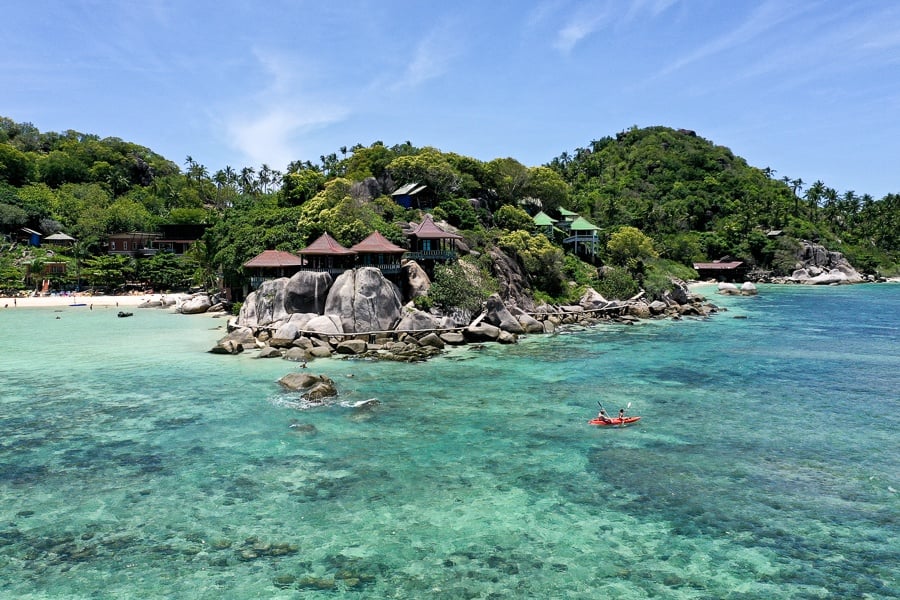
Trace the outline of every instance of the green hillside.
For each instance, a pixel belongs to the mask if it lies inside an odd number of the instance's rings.
[[[476,267],[487,273],[493,267],[485,257],[495,247],[514,257],[527,272],[530,290],[540,298],[564,300],[588,284],[612,294],[626,294],[641,286],[652,293],[665,286],[666,275],[691,276],[691,262],[733,256],[761,270],[789,270],[796,239],[808,239],[843,252],[861,272],[895,276],[900,260],[900,196],[891,194],[881,199],[834,190],[822,182],[809,183],[747,164],[745,160],[689,131],[661,127],[635,128],[562,154],[546,165],[529,167],[510,157],[484,161],[430,147],[378,143],[345,147],[314,162],[297,158],[283,173],[266,165],[222,168],[213,172],[188,156],[181,166],[137,144],[77,132],[41,133],[31,124],[0,118],[0,241],[0,289],[28,289],[28,272],[50,260],[71,262],[69,273],[54,280],[54,288],[72,287],[81,278],[91,285],[117,286],[131,280],[162,288],[210,285],[219,277],[236,289],[247,283],[241,264],[266,248],[297,252],[326,230],[345,246],[357,243],[375,228],[397,243],[403,242],[400,223],[418,220],[423,209],[462,231],[468,246],[479,253]],[[143,261],[107,255],[104,244],[111,233],[157,230],[171,224],[205,224],[209,228],[201,241],[185,256],[158,255]],[[540,210],[558,220],[566,209],[598,229],[599,245],[575,256],[559,231],[539,232],[531,218]],[[46,235],[62,231],[78,240],[74,246],[49,252],[13,243],[23,227]],[[408,209],[395,202],[389,194],[409,182],[427,187]]]

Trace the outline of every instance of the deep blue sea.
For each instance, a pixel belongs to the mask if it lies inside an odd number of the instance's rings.
[[[710,300],[729,309],[711,318],[610,325],[524,339],[516,346],[467,347],[420,365],[321,359],[308,369],[335,379],[342,396],[332,405],[306,410],[276,382],[297,363],[205,353],[223,333],[225,320],[138,309],[132,318],[118,319],[114,308],[2,309],[0,317],[0,598],[30,599],[471,598],[754,598],[900,598],[900,284],[835,287],[761,286],[757,297],[722,297],[708,291]],[[591,427],[600,400],[611,413],[626,406],[643,420],[627,428]],[[352,407],[371,397],[381,401],[372,411]]]

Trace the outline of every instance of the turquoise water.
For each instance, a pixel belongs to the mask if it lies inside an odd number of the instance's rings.
[[[333,376],[343,395],[334,405],[306,410],[275,381],[299,366],[285,361],[211,355],[205,352],[222,333],[223,320],[140,309],[129,319],[116,318],[115,309],[6,309],[0,317],[0,598],[899,598],[900,460],[898,401],[900,362],[900,286],[887,284],[829,288],[763,286],[757,298],[711,298],[730,309],[708,320],[658,321],[531,337],[516,346],[467,347],[425,364],[315,361],[308,370]],[[644,416],[635,427],[605,429],[588,426],[600,399],[611,412],[631,402],[630,413]],[[381,402],[372,410],[354,409],[352,403],[374,397]]]

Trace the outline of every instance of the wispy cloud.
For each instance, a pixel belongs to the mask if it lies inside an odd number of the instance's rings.
[[[678,0],[633,0],[626,15],[625,20],[630,20],[649,13],[649,16],[653,18],[657,17],[664,12],[670,7],[678,2]]]
[[[257,50],[255,54],[264,71],[268,83],[265,87],[246,102],[246,106],[230,112],[224,122],[229,144],[244,155],[251,164],[268,164],[277,168],[283,168],[290,162],[303,157],[302,136],[312,131],[336,123],[348,117],[348,110],[340,103],[330,98],[326,98],[298,73],[308,70],[302,61]]]
[[[677,0],[633,0],[623,13],[622,7],[614,2],[603,5],[592,4],[589,8],[581,8],[571,15],[555,36],[554,47],[564,54],[569,54],[582,41],[608,27],[616,27],[640,19],[655,19],[679,1]],[[529,16],[529,27],[546,19],[563,9],[559,2],[543,4]]]
[[[446,25],[432,31],[419,41],[403,73],[391,86],[394,92],[417,87],[428,81],[439,77],[446,73],[461,52],[459,37],[453,33],[453,28]]]
[[[560,51],[565,54],[570,53],[576,45],[584,39],[601,29],[607,21],[608,14],[605,10],[598,13],[589,13],[585,11],[580,11],[569,20],[558,32],[554,46]]]
[[[694,63],[705,60],[722,53],[729,51],[765,34],[783,23],[796,17],[803,9],[793,9],[788,5],[770,0],[759,6],[736,28],[712,40],[671,63],[661,71],[660,75],[667,75]]]

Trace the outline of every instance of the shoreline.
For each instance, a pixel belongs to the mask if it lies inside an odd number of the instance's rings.
[[[178,294],[167,295],[158,293],[156,294],[130,295],[115,296],[111,295],[98,295],[76,294],[65,296],[60,295],[17,297],[0,297],[0,309],[31,308],[56,308],[82,304],[87,306],[106,307],[137,307],[145,302],[154,301],[160,301],[164,298],[179,300],[182,296]]]

